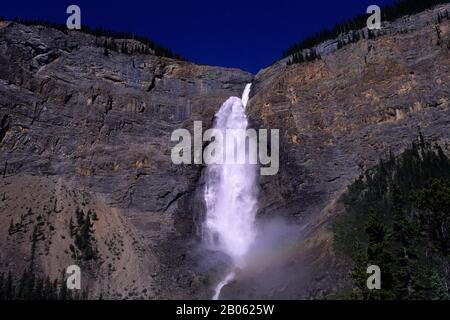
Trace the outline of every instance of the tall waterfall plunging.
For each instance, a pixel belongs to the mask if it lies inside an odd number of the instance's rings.
[[[237,164],[232,159],[237,153],[235,148],[244,148],[248,159],[248,145],[245,139],[240,139],[236,136],[232,141],[227,140],[222,150],[225,160],[224,164],[217,164],[209,165],[206,172],[206,184],[204,198],[206,206],[205,239],[208,244],[230,256],[235,267],[243,267],[245,263],[245,257],[256,236],[256,231],[254,225],[257,208],[256,165],[246,164]],[[241,99],[236,97],[231,97],[224,103],[216,114],[215,128],[224,131],[228,129],[246,129],[248,124],[247,118],[245,114],[245,108],[248,102],[251,84],[247,84]],[[222,288],[234,278],[235,273],[232,271],[217,285],[213,299],[217,299]],[[228,134],[233,135],[233,130],[228,130]]]

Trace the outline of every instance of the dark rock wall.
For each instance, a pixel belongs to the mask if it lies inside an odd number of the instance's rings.
[[[417,137],[420,129],[428,140],[439,143],[450,152],[450,115],[449,110],[450,88],[450,21],[437,22],[438,11],[450,10],[450,5],[443,5],[411,17],[407,17],[389,25],[394,30],[408,30],[408,32],[396,32],[370,40],[361,40],[312,62],[287,66],[285,60],[259,72],[255,79],[251,99],[248,106],[250,119],[255,127],[280,130],[280,173],[275,176],[260,177],[260,216],[294,216],[306,240],[297,251],[298,257],[292,260],[308,259],[296,269],[299,273],[316,265],[308,276],[291,282],[283,292],[271,296],[290,298],[302,298],[328,294],[341,275],[336,275],[332,262],[332,239],[329,228],[338,197],[358,175],[392,153],[398,154]],[[280,272],[289,273],[288,269],[281,268]],[[300,252],[309,246],[310,252]],[[318,288],[327,289],[318,293]],[[269,275],[261,274],[260,279]],[[247,282],[243,287],[252,286]]]
[[[171,239],[193,237],[193,195],[202,166],[177,166],[171,163],[170,152],[175,143],[170,140],[172,130],[185,128],[193,132],[193,120],[202,120],[205,128],[210,127],[215,113],[223,102],[231,95],[240,96],[246,84],[254,78],[251,74],[235,69],[205,66],[148,55],[128,55],[110,51],[105,56],[103,47],[96,45],[104,42],[104,38],[97,38],[77,32],[64,33],[56,30],[38,26],[28,26],[7,22],[0,22],[0,162],[4,176],[28,175],[59,176],[103,197],[110,208],[118,208],[146,237],[148,246],[158,252],[162,262],[177,266],[176,260],[188,249],[172,249],[179,244]],[[166,286],[169,280],[161,280],[161,286]],[[166,297],[176,297],[177,293],[168,293]]]

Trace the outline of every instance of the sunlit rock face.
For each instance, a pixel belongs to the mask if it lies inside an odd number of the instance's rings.
[[[286,61],[281,61],[258,73],[253,84],[248,110],[250,124],[256,128],[280,128],[280,173],[274,177],[260,177],[259,216],[289,216],[306,228],[302,232],[308,241],[296,250],[297,258],[288,258],[280,272],[288,273],[294,270],[303,270],[307,275],[288,281],[285,287],[275,285],[264,292],[270,297],[270,290],[285,289],[272,295],[279,297],[322,297],[332,292],[342,276],[341,269],[332,252],[332,236],[329,230],[329,223],[337,210],[335,200],[360,173],[376,164],[380,158],[387,158],[390,152],[398,155],[418,134],[419,128],[430,141],[436,141],[449,151],[450,129],[449,101],[450,97],[450,21],[437,23],[438,11],[450,10],[450,5],[446,4],[413,16],[389,24],[389,34],[372,40],[364,40],[344,47],[313,62],[286,66]],[[258,287],[254,279],[267,277],[267,273],[259,276],[237,288],[233,293],[238,294],[247,287]],[[308,265],[295,267],[295,262],[306,258]],[[242,293],[247,297],[254,296],[250,293]],[[402,33],[394,30],[409,30]],[[441,32],[439,40],[437,29]]]
[[[6,193],[10,200],[1,210],[14,216],[1,216],[1,226],[0,269],[5,270],[15,267],[20,272],[25,263],[18,258],[29,254],[28,238],[33,230],[32,225],[20,237],[26,240],[18,241],[19,233],[7,239],[10,220],[19,221],[22,214],[25,194],[11,195],[13,184],[22,185],[28,182],[37,193],[33,196],[41,199],[31,206],[38,212],[55,207],[54,198],[50,199],[43,182],[27,177],[34,176],[50,177],[49,190],[57,183],[67,186],[67,189],[101,198],[103,211],[114,210],[123,218],[122,223],[135,229],[137,235],[129,236],[123,229],[119,238],[130,238],[130,246],[124,244],[119,257],[100,248],[105,261],[97,263],[107,269],[109,264],[116,271],[102,279],[95,291],[118,298],[189,298],[204,293],[204,280],[193,271],[189,255],[192,245],[186,239],[195,240],[192,194],[196,187],[202,166],[176,166],[171,162],[170,151],[174,144],[170,139],[172,131],[181,127],[192,131],[194,121],[201,120],[205,129],[211,127],[214,116],[224,101],[231,96],[240,96],[246,84],[252,81],[253,75],[236,69],[205,66],[149,55],[136,54],[128,55],[111,51],[106,55],[101,45],[105,39],[77,32],[64,33],[54,29],[38,26],[25,26],[17,23],[0,22],[0,162],[5,179],[1,194]],[[58,250],[49,253],[49,258],[43,258],[43,268],[53,276],[59,277],[61,268],[71,260],[70,239],[66,239]],[[54,219],[65,229],[77,206],[89,208],[87,201],[78,198],[65,205],[65,219]],[[135,257],[122,256],[122,252],[134,247],[138,248]],[[99,276],[92,271],[92,287]],[[55,242],[56,235],[46,240]],[[112,282],[108,280],[112,276],[118,279]],[[93,207],[97,200],[90,200]],[[131,258],[129,263],[120,262]]]

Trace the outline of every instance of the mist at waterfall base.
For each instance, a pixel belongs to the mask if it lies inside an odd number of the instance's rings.
[[[226,160],[224,164],[215,164],[207,166],[206,173],[204,199],[206,210],[203,232],[203,241],[211,249],[226,255],[229,259],[227,266],[216,282],[212,299],[221,298],[221,293],[224,288],[234,282],[238,282],[239,278],[245,278],[248,272],[261,272],[261,266],[265,270],[275,266],[279,257],[277,257],[284,249],[297,241],[298,230],[281,219],[273,220],[256,221],[258,199],[259,177],[257,173],[258,166],[249,164],[236,164],[231,157],[236,154],[236,148],[244,148],[248,157],[248,142],[237,137],[230,143],[226,142],[222,151]],[[245,110],[249,97],[251,85],[249,83],[245,88],[242,98],[231,97],[224,103],[216,114],[214,127],[219,130],[236,129],[247,129],[248,122]],[[263,285],[267,279],[258,280],[258,286],[267,291],[274,283],[267,282],[267,286]]]

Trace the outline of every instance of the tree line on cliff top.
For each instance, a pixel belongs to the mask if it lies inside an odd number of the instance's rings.
[[[77,31],[98,37],[102,37],[106,38],[105,41],[100,43],[99,46],[103,46],[108,50],[129,54],[150,54],[152,50],[156,56],[171,58],[181,60],[186,60],[181,56],[172,52],[172,50],[161,45],[144,36],[136,35],[130,32],[118,32],[99,27],[100,28],[92,28],[86,25],[82,25],[81,29]],[[12,20],[14,21],[29,26],[40,25],[56,29],[66,33],[69,31],[65,24],[55,23],[43,20],[35,19],[21,19],[17,17]],[[138,45],[134,47],[128,47],[125,41],[121,45],[116,45],[117,39],[126,40],[135,40],[141,43],[143,45]],[[0,17],[0,21],[5,20],[3,17]]]
[[[325,28],[319,32],[308,36],[291,46],[283,52],[283,58],[292,57],[287,64],[300,63],[316,59],[320,56],[312,49],[316,46],[325,41],[336,39],[339,35],[362,29],[366,27],[368,15],[362,14],[351,19],[340,22],[330,29]],[[381,8],[381,17],[382,21],[393,21],[401,17],[418,13],[439,4],[448,3],[450,0],[400,0],[391,5],[387,5]],[[348,42],[356,42],[366,35],[355,34]],[[374,32],[368,32],[368,37],[375,37]],[[340,42],[337,48],[344,46],[345,42]],[[302,54],[305,49],[311,49],[307,54]],[[442,19],[441,15],[438,19]],[[446,17],[448,18],[448,12]]]

